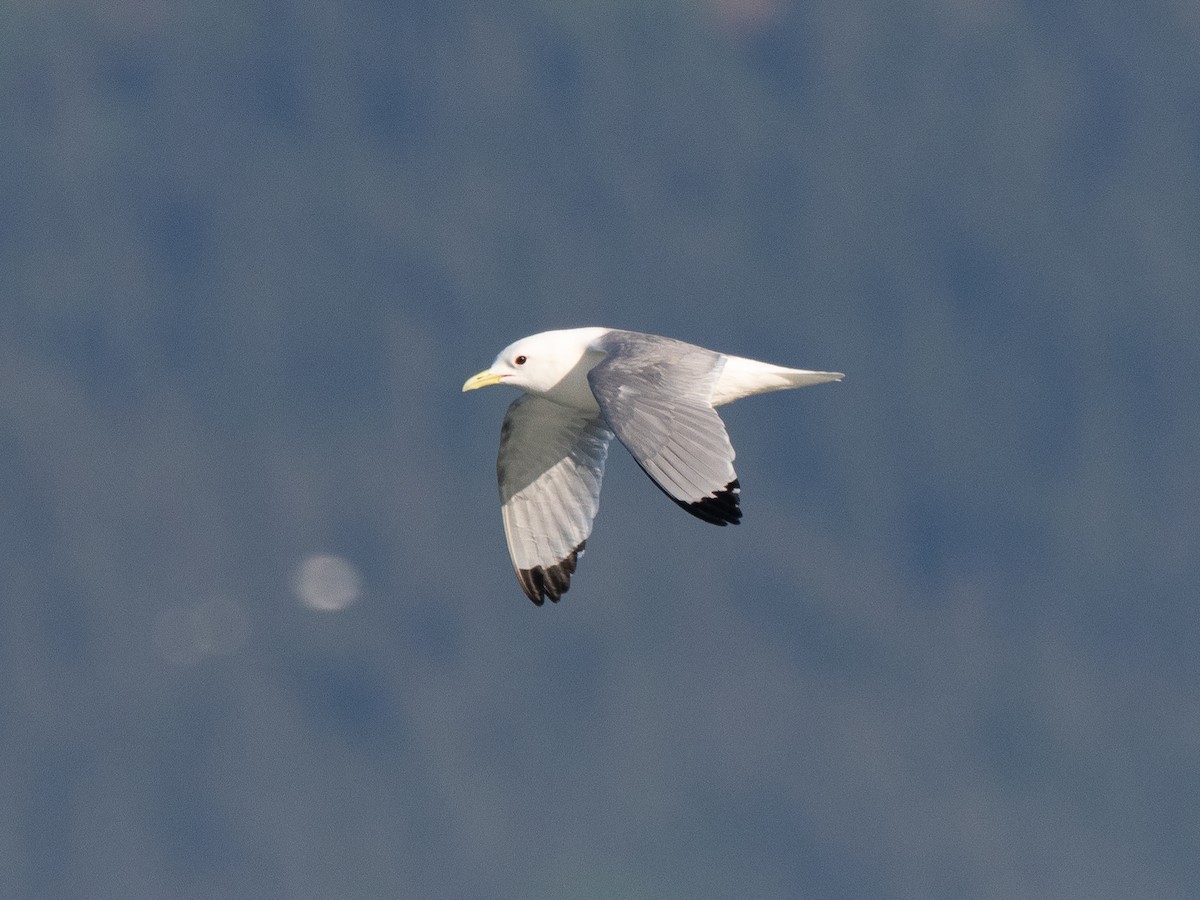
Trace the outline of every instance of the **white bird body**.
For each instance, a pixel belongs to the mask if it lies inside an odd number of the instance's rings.
[[[497,466],[506,536],[519,583],[533,602],[557,601],[567,589],[597,512],[607,447],[616,435],[655,484],[689,513],[715,525],[737,524],[741,517],[734,451],[715,407],[750,395],[840,380],[842,373],[793,369],[720,353],[672,339],[626,331],[594,327],[543,332],[514,342],[497,356],[491,367],[467,380],[463,391],[503,383],[525,390],[510,406],[502,428]]]
[[[596,342],[614,330],[597,326],[544,332],[521,339],[502,350],[487,373],[504,373],[504,382],[568,407],[598,411],[598,406],[587,376],[591,369],[604,358],[606,352],[596,349]],[[841,379],[843,374],[787,368],[743,357],[719,354],[723,363],[711,395],[712,406],[720,406],[751,395],[818,384]],[[524,357],[526,362],[518,366],[514,361]]]

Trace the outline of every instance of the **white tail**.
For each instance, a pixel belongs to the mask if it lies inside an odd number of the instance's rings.
[[[845,376],[841,373],[793,369],[735,356],[727,356],[723,369],[713,390],[711,401],[714,406],[719,406],[747,396],[774,391],[801,387],[842,380]]]

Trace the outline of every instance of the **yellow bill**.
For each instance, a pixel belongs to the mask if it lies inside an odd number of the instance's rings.
[[[500,383],[506,375],[494,373],[489,370],[485,370],[468,379],[463,385],[462,390],[464,392]]]

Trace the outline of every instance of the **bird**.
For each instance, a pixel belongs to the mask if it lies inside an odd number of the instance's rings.
[[[740,483],[733,464],[736,455],[716,407],[751,395],[842,380],[843,373],[788,368],[719,352],[671,338],[602,326],[544,331],[515,341],[500,352],[490,367],[468,378],[462,392],[503,384],[523,391],[508,408],[502,424],[496,467],[506,541],[517,580],[526,596],[537,606],[566,594],[596,517],[608,449],[615,435],[654,484],[684,510],[705,522],[724,527],[741,521]]]

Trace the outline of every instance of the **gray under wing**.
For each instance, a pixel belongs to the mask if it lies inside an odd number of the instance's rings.
[[[511,404],[503,422],[497,468],[506,540],[519,583],[530,600],[540,606],[547,597],[555,602],[566,592],[596,515],[607,450],[613,434],[599,415],[571,409],[525,393]]]

